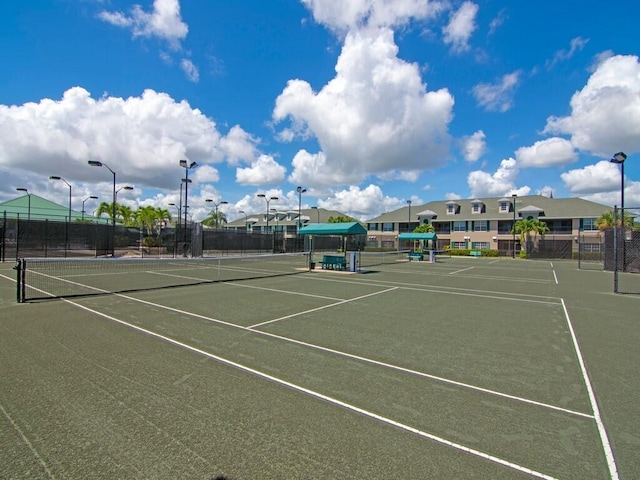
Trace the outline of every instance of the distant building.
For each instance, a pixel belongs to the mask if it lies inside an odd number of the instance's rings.
[[[580,244],[583,251],[600,251],[602,241],[601,234],[595,224],[597,218],[612,208],[608,206],[578,198],[550,198],[543,195],[528,196],[481,198],[430,202],[422,205],[410,205],[381,215],[367,221],[367,247],[405,248],[398,243],[398,234],[413,231],[418,225],[426,223],[433,225],[437,238],[437,248],[485,250],[499,250],[502,255],[512,254],[514,245],[517,253],[520,247],[518,234],[514,237],[512,232],[514,221],[521,219],[539,219],[547,224],[549,231],[539,242],[553,242],[557,251],[566,252],[566,257],[570,258],[572,252],[577,252]]]
[[[321,208],[308,208],[300,210],[300,217],[297,209],[289,210],[270,209],[273,211],[250,214],[245,214],[240,218],[228,223],[224,224],[223,228],[234,230],[245,230],[249,232],[265,233],[268,232],[281,232],[286,236],[295,236],[297,233],[297,224],[299,221],[301,227],[314,223],[327,223],[330,217],[344,217],[346,214],[333,210],[328,210]]]

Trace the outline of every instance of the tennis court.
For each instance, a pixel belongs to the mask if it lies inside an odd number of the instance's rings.
[[[612,295],[610,272],[577,270],[577,263],[480,258],[440,258],[436,263],[399,261],[371,262],[359,273],[305,269],[305,256],[277,256],[262,270],[258,261],[213,266],[209,263],[141,264],[137,270],[73,267],[64,273],[63,299],[47,299],[44,293],[25,303],[17,303],[14,265],[0,263],[0,452],[0,478],[185,478],[276,479],[489,478],[640,479],[640,445],[638,296]],[[36,289],[59,288],[42,283]]]

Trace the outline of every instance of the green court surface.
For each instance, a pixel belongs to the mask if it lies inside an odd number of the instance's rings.
[[[146,272],[91,272],[91,295],[17,303],[15,276],[11,263],[0,263],[0,478],[58,479],[127,478],[210,480],[221,474],[232,480],[257,479],[631,479],[640,478],[640,374],[639,295],[614,295],[611,272],[578,270],[575,262],[451,257],[434,263],[401,261],[371,266],[359,273],[315,270],[292,275],[199,283],[213,278],[203,266],[178,274],[197,284],[181,287],[130,291]],[[110,282],[124,292],[107,294],[95,290]],[[77,273],[74,282],[90,281]]]

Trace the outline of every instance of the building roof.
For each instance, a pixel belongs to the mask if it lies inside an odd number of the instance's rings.
[[[400,233],[398,236],[398,240],[436,240],[437,237],[435,233]]]
[[[327,223],[313,224],[303,227],[299,231],[300,234],[311,235],[367,235],[367,230],[358,222],[349,222],[345,223]]]
[[[424,212],[428,210],[432,211],[422,218],[430,217],[435,213],[434,221],[494,220],[513,219],[513,210],[501,213],[499,209],[500,203],[506,201],[510,203],[514,200],[510,197],[490,197],[488,198],[461,199],[454,201],[434,201],[418,206],[412,206],[412,212]],[[611,207],[575,197],[567,198],[551,198],[540,195],[516,196],[516,214],[523,209],[530,212],[529,208],[534,207],[545,215],[540,218],[549,219],[596,218],[605,212],[610,211]],[[403,223],[408,221],[409,207],[405,206],[394,211],[385,213],[369,220],[365,223]],[[484,209],[479,213],[472,213],[472,203],[478,201],[484,204]],[[448,204],[455,204],[460,206],[455,215],[446,213]],[[411,216],[414,221],[420,218],[420,213]]]
[[[321,208],[304,208],[300,210],[301,224],[306,225],[321,223],[326,223],[330,217],[336,218],[342,216],[343,218],[346,214],[333,210],[329,210]],[[223,228],[244,228],[246,222],[255,228],[266,224],[266,211],[248,214],[225,224]],[[276,226],[276,212],[278,216],[277,222],[279,226],[296,225],[298,214],[298,209],[292,210],[285,210],[274,212],[269,212],[269,224]]]
[[[60,222],[65,222],[69,216],[69,205],[63,206],[34,194],[26,194],[19,197],[0,203],[0,216],[5,212],[8,218],[16,218],[25,219],[29,218],[33,220],[48,220]],[[71,215],[72,221],[81,220],[83,217],[82,213],[72,210]],[[96,218],[85,214],[84,218],[95,222]]]

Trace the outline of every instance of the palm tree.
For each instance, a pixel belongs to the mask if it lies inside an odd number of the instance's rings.
[[[125,226],[133,226],[135,217],[135,212],[129,207],[124,205],[116,204],[117,215]]]
[[[427,223],[423,223],[417,227],[413,230],[413,233],[434,233],[435,229],[433,225]]]
[[[333,216],[328,218],[327,223],[348,223],[356,221],[356,220],[351,217],[347,216],[341,216],[333,217]]]
[[[217,212],[214,210],[209,213],[209,214],[201,223],[206,226],[211,227],[215,227],[221,224],[227,223],[227,219],[226,215],[223,211],[219,210]]]
[[[607,211],[602,214],[596,221],[596,225],[598,229],[602,231],[614,227],[614,211]],[[634,227],[634,218],[627,213],[624,219],[624,227]],[[621,221],[620,212],[618,212],[617,226],[619,227],[621,225]]]
[[[101,202],[96,212],[97,217],[100,217],[103,213],[107,215],[110,220],[113,221],[113,214],[114,210],[113,207],[113,203]],[[117,218],[117,214],[116,212],[116,216]]]
[[[538,219],[522,219],[515,222],[513,231],[511,231],[520,235],[520,245],[528,247],[523,250],[528,253],[536,243],[537,237],[538,234],[543,235],[549,232],[549,228],[546,223]],[[533,240],[530,249],[526,241],[531,233],[533,233]]]

